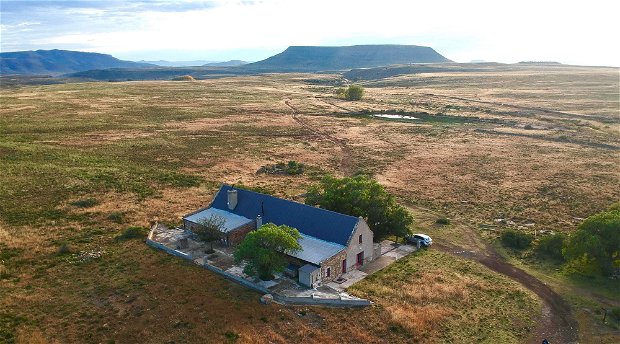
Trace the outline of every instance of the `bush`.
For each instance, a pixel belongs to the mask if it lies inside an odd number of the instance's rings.
[[[57,251],[57,255],[62,256],[62,255],[66,255],[71,253],[71,250],[68,244],[66,243],[64,243],[60,245]]]
[[[305,165],[296,161],[292,160],[285,163],[283,162],[279,162],[273,165],[266,165],[261,167],[256,173],[263,173],[277,175],[298,175],[304,173]]]
[[[564,256],[569,262],[569,266],[573,268],[577,271],[587,275],[600,275],[611,276],[620,265],[620,210],[615,210],[614,209],[593,215],[584,220],[578,227],[576,231],[567,239],[563,252]]]
[[[344,96],[346,100],[354,101],[361,100],[362,97],[364,92],[364,88],[358,85],[350,85],[344,92]]]
[[[143,227],[135,226],[133,226],[128,228],[119,235],[116,238],[117,241],[122,241],[131,239],[142,238],[146,237],[147,229]]]
[[[99,203],[96,199],[92,198],[86,198],[88,199],[78,200],[70,203],[70,204],[77,207],[82,208],[87,208],[92,207],[98,204]]]
[[[232,343],[232,342],[236,342],[239,338],[239,334],[236,333],[232,331],[226,331],[224,335],[228,341]]]
[[[113,212],[106,218],[111,221],[119,224],[123,223],[124,219],[124,216],[122,212]]]
[[[566,237],[565,235],[561,234],[555,234],[557,235],[546,236],[540,239],[534,249],[537,255],[548,258],[551,258],[559,261],[563,261],[563,257],[562,250]]]
[[[610,314],[611,318],[615,320],[616,321],[620,321],[620,307],[614,307],[613,309],[612,307]]]
[[[363,87],[362,87],[358,85],[351,85],[346,88],[339,87],[341,88],[336,89],[335,93],[337,97],[342,98],[353,101],[359,100],[362,98],[364,91]]]
[[[436,221],[437,224],[442,225],[446,225],[450,224],[450,220],[448,218],[442,217],[443,218],[438,218]]]
[[[533,235],[529,234],[518,231],[507,229],[509,230],[504,230],[501,234],[500,240],[504,246],[516,249],[524,249],[530,247],[531,243],[533,240]]]

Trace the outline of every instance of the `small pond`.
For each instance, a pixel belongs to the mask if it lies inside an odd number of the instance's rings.
[[[414,120],[418,120],[419,118],[411,116],[404,115],[390,114],[375,114],[371,116],[374,117],[390,119],[395,119]]]

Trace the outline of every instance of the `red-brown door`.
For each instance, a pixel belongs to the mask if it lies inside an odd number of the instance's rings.
[[[342,272],[343,274],[346,273],[347,269],[346,259],[345,258],[342,262]]]
[[[361,266],[362,264],[363,266],[364,260],[364,253],[363,251],[357,254],[357,265]]]

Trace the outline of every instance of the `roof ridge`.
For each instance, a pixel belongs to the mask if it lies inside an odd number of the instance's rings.
[[[346,248],[346,246],[341,244],[329,241],[322,239],[309,235],[299,232],[299,233],[302,237],[306,237],[311,238],[318,241],[324,242],[328,244],[330,244],[341,247]]]
[[[235,190],[240,190],[244,192],[247,192],[275,199],[281,201],[285,201],[293,203],[306,207],[332,213],[343,216],[352,218],[359,219],[359,217],[351,215],[341,213],[327,209],[310,205],[292,200],[287,199],[278,197],[249,190],[241,188],[236,188],[233,186],[223,183],[220,188],[220,192],[225,185]]]

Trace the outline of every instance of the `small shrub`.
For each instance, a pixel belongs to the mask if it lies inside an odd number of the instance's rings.
[[[120,224],[124,222],[124,216],[122,212],[113,212],[106,218],[110,221]]]
[[[122,241],[131,239],[142,238],[146,237],[147,229],[142,227],[137,226],[133,226],[128,228],[119,235],[116,238],[117,241]]]
[[[57,255],[62,256],[62,255],[66,255],[71,253],[71,250],[68,244],[66,243],[64,243],[60,245],[57,251]]]
[[[288,161],[285,172],[290,175],[298,175],[303,173],[305,167],[304,164],[291,160],[292,161]]]
[[[555,234],[557,235],[546,236],[540,239],[534,249],[537,255],[548,258],[551,258],[559,261],[563,261],[562,249],[564,245],[565,239],[565,235],[561,234]]]
[[[615,307],[611,309],[609,314],[612,319],[616,321],[620,322],[620,307]]]
[[[86,198],[88,199],[79,200],[69,203],[72,205],[81,208],[89,208],[94,206],[98,204],[99,203],[96,199],[92,198]]]
[[[450,220],[448,218],[442,217],[443,218],[438,218],[436,221],[437,224],[442,225],[446,225],[450,224]]]
[[[529,234],[518,231],[507,229],[509,230],[504,230],[501,234],[500,240],[504,246],[516,249],[524,249],[530,247],[531,243],[533,240],[533,235]]]
[[[224,335],[229,342],[236,342],[239,338],[239,334],[236,333],[232,331],[226,331]]]
[[[261,173],[271,174],[276,175],[298,175],[304,173],[305,165],[296,161],[291,160],[286,163],[283,162],[279,162],[275,164],[262,166],[256,173],[260,174]]]

